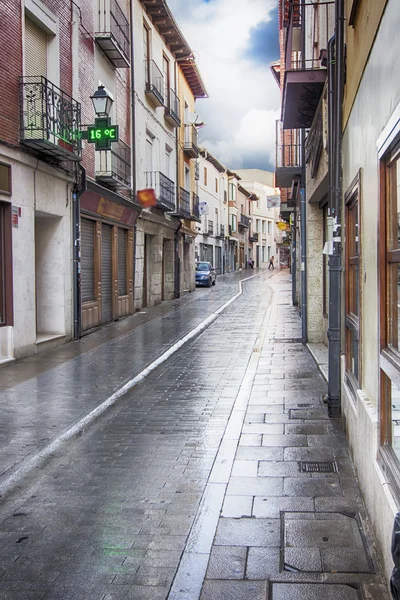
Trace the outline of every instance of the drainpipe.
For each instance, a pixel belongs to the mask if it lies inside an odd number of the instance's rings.
[[[132,192],[132,198],[135,202],[137,189],[136,166],[136,123],[135,100],[135,74],[134,61],[135,57],[134,50],[134,0],[130,0],[129,6],[130,10],[130,83],[131,109],[130,118],[131,158],[131,170]],[[133,304],[135,307],[135,288],[136,266],[137,227],[136,222],[135,221],[134,228],[133,251],[133,297]]]
[[[73,304],[74,324],[73,339],[76,340],[80,339],[82,330],[81,315],[81,238],[80,215],[80,197],[85,190],[86,186],[86,171],[80,163],[78,167],[81,171],[80,184],[76,183],[73,190],[72,199],[73,243]]]
[[[335,0],[335,58],[333,63],[332,44],[330,40],[328,59],[329,69],[328,75],[329,91],[329,103],[334,102],[328,115],[329,119],[329,137],[331,138],[330,149],[333,153],[330,157],[330,166],[332,170],[329,191],[329,205],[334,222],[333,243],[333,253],[330,257],[329,266],[330,285],[329,289],[328,370],[328,412],[330,417],[335,418],[340,417],[341,409],[341,281],[341,208],[342,182],[341,171],[342,155],[342,104],[344,80],[343,76],[344,66],[344,9],[343,0]]]
[[[302,343],[307,344],[307,250],[306,246],[307,242],[307,236],[306,213],[307,209],[306,202],[306,178],[305,155],[305,130],[304,127],[301,131],[301,172],[300,195],[300,267],[301,271],[300,275],[302,330]],[[305,22],[305,0],[302,0],[302,20],[303,24],[302,33],[302,66],[304,70],[306,66],[305,59],[306,46],[304,20]]]
[[[182,222],[179,220],[179,224],[175,232],[174,240],[175,250],[175,266],[174,289],[174,299],[180,298],[180,269],[179,244],[179,232],[182,227]]]

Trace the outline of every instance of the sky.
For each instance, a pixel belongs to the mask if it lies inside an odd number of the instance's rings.
[[[168,0],[169,5],[182,32],[193,50],[209,95],[209,99],[197,101],[196,111],[207,126],[200,130],[200,141],[212,154],[231,169],[252,168],[274,170],[275,156],[275,122],[280,116],[280,94],[278,86],[269,69],[269,64],[279,58],[277,10],[277,0]]]

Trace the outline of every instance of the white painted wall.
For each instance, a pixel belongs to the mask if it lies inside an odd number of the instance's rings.
[[[62,341],[72,338],[72,274],[71,181],[66,176],[28,155],[2,146],[0,150],[0,160],[10,164],[12,168],[12,198],[0,196],[1,200],[12,202],[13,206],[21,208],[21,215],[17,227],[12,227],[14,326],[10,327],[0,327],[0,359],[7,356],[17,358],[38,352],[37,337],[35,293],[36,288],[35,261],[36,243],[43,248],[47,245],[46,258],[40,265],[41,273],[46,274],[46,291],[40,295],[44,300],[39,308],[43,316],[46,311],[46,323],[51,323],[55,333],[66,334]],[[38,229],[35,237],[35,212],[58,223],[50,240]]]
[[[362,306],[362,355],[363,373],[362,390],[354,403],[346,387],[342,384],[342,401],[347,423],[347,431],[361,487],[385,561],[385,567],[388,578],[393,564],[390,554],[390,539],[395,507],[390,491],[376,462],[378,443],[379,330],[378,275],[378,236],[379,180],[378,140],[400,102],[400,79],[393,75],[400,72],[400,43],[398,37],[398,0],[389,0],[385,11],[359,87],[343,138],[343,191],[347,189],[360,168],[362,169],[361,192],[361,227],[362,249],[361,279],[363,283]]]

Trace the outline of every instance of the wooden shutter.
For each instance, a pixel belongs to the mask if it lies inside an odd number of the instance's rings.
[[[127,231],[124,229],[119,227],[118,230],[118,296],[125,296],[127,293],[126,268],[126,258],[127,236]]]
[[[81,223],[81,273],[82,283],[81,281],[82,291],[81,295],[83,303],[95,300],[94,277],[94,250],[95,228],[95,222],[91,220],[82,218]]]
[[[25,37],[24,60],[24,66],[25,76],[40,76],[47,77],[47,35],[45,31],[41,29],[34,23],[26,17],[25,22]]]
[[[112,226],[102,223],[102,239],[101,258],[102,264],[101,268],[102,280],[102,323],[107,323],[113,321],[112,296]]]

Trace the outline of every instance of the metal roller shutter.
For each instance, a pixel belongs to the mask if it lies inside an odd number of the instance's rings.
[[[102,266],[101,270],[102,278],[102,323],[107,323],[113,321],[112,306],[112,228],[110,225],[102,224],[102,243],[101,258]]]
[[[47,77],[47,35],[45,31],[41,29],[34,23],[30,20],[26,18],[25,21],[25,31],[24,66],[25,76],[40,76]]]
[[[82,302],[95,301],[94,284],[94,250],[95,228],[95,222],[89,219],[81,218],[81,280]]]
[[[127,236],[127,231],[122,228],[118,228],[118,295],[123,296],[127,294],[126,275],[126,258]]]

